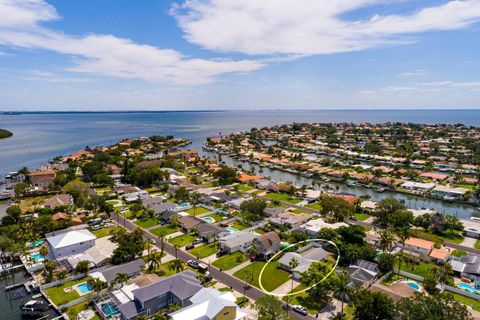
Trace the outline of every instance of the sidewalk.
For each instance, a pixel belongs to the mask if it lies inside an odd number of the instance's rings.
[[[230,275],[233,275],[236,271],[240,270],[250,265],[252,263],[248,260],[241,264],[229,270],[228,270],[224,272]]]
[[[279,294],[286,294],[292,291],[292,282],[290,278],[289,280],[284,283],[280,286],[274,290],[273,289],[272,293]],[[293,283],[293,289],[294,289],[301,284],[298,281],[294,280]]]

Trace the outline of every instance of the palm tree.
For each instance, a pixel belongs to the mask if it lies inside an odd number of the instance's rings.
[[[100,292],[100,291],[106,287],[106,283],[98,278],[92,278],[88,280],[88,284],[91,286],[93,291],[97,293],[96,294],[97,298]]]
[[[193,216],[197,215],[196,214],[196,210],[198,203],[199,205],[200,196],[201,195],[196,192],[192,192],[194,193],[190,194],[190,201],[193,207]]]
[[[168,265],[169,270],[173,270],[177,273],[182,270],[183,270],[184,266],[184,262],[182,260],[178,259],[173,259],[175,260],[170,261],[169,266]]]
[[[291,292],[293,292],[293,286],[294,282],[293,271],[299,264],[299,262],[294,256],[289,262],[289,266],[291,273]],[[289,310],[289,304],[292,297],[293,296],[289,296],[287,302],[287,309],[286,313],[288,314]]]
[[[118,273],[115,278],[114,281],[114,283],[117,283],[122,285],[123,288],[123,283],[125,283],[128,279],[128,275],[125,273]]]
[[[148,269],[150,271],[157,270],[160,266],[161,265],[162,253],[158,252],[159,251],[154,251],[147,256],[147,260],[149,264]]]
[[[399,239],[399,241],[402,245],[398,256],[399,261],[398,262],[399,264],[398,269],[400,272],[402,262],[403,260],[403,251],[405,243],[405,242],[410,236],[410,230],[408,227],[404,227],[399,230],[398,229],[397,235]]]
[[[258,248],[254,245],[252,245],[249,250],[250,256],[251,257],[255,257],[255,261],[258,254]],[[252,266],[250,283],[253,281],[254,273],[255,264],[254,262],[251,264]]]
[[[43,246],[39,249],[39,253],[44,257],[45,257],[49,254],[49,250],[47,246]]]
[[[384,230],[379,232],[380,235],[379,246],[382,251],[388,251],[390,252],[392,250],[396,240],[395,237],[393,230],[390,228],[388,228]]]
[[[350,279],[347,272],[343,272],[338,275],[338,280],[335,285],[334,290],[336,294],[337,294],[341,301],[341,313],[343,316],[344,312],[344,301],[351,293],[351,288],[349,287]]]

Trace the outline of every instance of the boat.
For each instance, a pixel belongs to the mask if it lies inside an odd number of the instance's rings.
[[[346,182],[347,185],[350,186],[355,186],[357,183],[357,181],[348,179]]]
[[[50,309],[50,305],[47,303],[43,301],[35,300],[30,300],[26,302],[20,307],[22,314],[26,314],[30,315],[41,314]]]
[[[381,193],[386,191],[386,188],[380,187],[382,188],[378,188],[377,191],[377,192]]]

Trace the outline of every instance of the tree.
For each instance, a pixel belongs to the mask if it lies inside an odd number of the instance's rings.
[[[142,256],[142,253],[145,247],[145,243],[143,237],[143,233],[141,229],[138,228],[133,231],[129,233],[124,232],[120,232],[115,235],[115,239],[118,243],[118,247],[113,251],[112,260],[110,261],[114,264],[120,264],[131,261]]]
[[[44,246],[43,246],[39,249],[39,253],[44,257],[45,257],[49,254],[49,250],[48,247]]]
[[[161,265],[162,253],[161,253],[157,251],[153,251],[155,252],[151,252],[147,257],[147,262],[149,263],[148,268],[149,271],[157,270],[160,266]]]
[[[86,260],[83,260],[78,262],[75,268],[75,272],[79,274],[83,274],[87,273],[90,269],[90,261]]]
[[[382,231],[379,231],[380,236],[379,243],[378,242],[379,248],[383,251],[391,251],[393,248],[395,244],[396,240],[395,235],[391,227],[386,229]]]
[[[354,212],[354,206],[348,202],[343,199],[338,197],[334,197],[325,195],[321,198],[320,202],[321,206],[321,213],[325,215],[333,217],[337,221],[343,221],[348,218],[352,216]]]
[[[473,319],[470,313],[465,305],[454,301],[452,294],[445,293],[437,295],[425,295],[417,293],[413,297],[407,298],[402,298],[397,302],[396,307],[399,317],[403,320],[425,320],[429,319],[442,320],[468,320]]]
[[[353,296],[353,304],[355,308],[353,318],[357,320],[393,320],[395,316],[395,305],[392,299],[383,293],[378,291],[374,292],[366,289],[359,289]]]
[[[281,302],[273,296],[266,295],[256,301],[253,307],[257,312],[257,320],[286,320],[287,316],[283,312],[281,306]]]
[[[384,274],[393,270],[395,264],[396,258],[396,256],[392,254],[388,253],[382,253],[379,257],[377,262],[379,270]]]
[[[168,270],[173,270],[177,273],[183,270],[184,266],[184,262],[180,259],[173,259],[175,260],[171,260],[168,267],[170,269]]]
[[[18,224],[21,220],[21,216],[22,212],[19,206],[15,205],[13,205],[6,209],[6,213],[7,215],[2,218],[2,224],[7,225],[14,225]]]
[[[338,276],[334,271],[330,276],[325,278],[328,273],[332,270],[332,266],[330,264],[323,262],[315,262],[310,265],[308,270],[302,273],[300,280],[301,283],[308,287],[313,287],[308,291],[311,298],[326,304],[330,302],[332,297],[330,293],[332,292],[338,280]]]
[[[291,290],[289,291],[293,292],[294,279],[293,274],[293,270],[299,265],[299,261],[294,257],[288,262],[291,273],[290,278],[291,276]],[[292,297],[293,296],[289,296],[287,302],[288,302],[287,307],[287,315],[288,313],[290,300]]]
[[[96,292],[97,297],[102,289],[106,288],[107,284],[103,281],[98,278],[92,278],[87,281],[87,282],[92,288],[93,291]]]
[[[30,186],[28,183],[25,182],[21,182],[16,184],[14,189],[15,195],[16,197],[20,197],[26,194]]]
[[[265,211],[264,211],[267,206],[266,202],[264,200],[257,198],[252,198],[254,199],[250,199],[243,202],[242,203],[240,207],[241,211],[245,214],[246,218],[247,219],[253,221],[258,221],[263,219],[266,215]]]
[[[237,171],[233,168],[227,166],[223,166],[213,174],[215,178],[217,178],[221,186],[222,185],[227,185],[231,184],[235,182],[237,178]]]
[[[195,192],[193,192],[190,196],[190,201],[193,207],[193,216],[197,215],[196,214],[196,210],[197,206],[199,203],[201,197],[199,193]]]
[[[190,198],[190,194],[189,193],[185,187],[179,187],[175,192],[175,197],[177,200],[178,201],[183,203],[188,202]]]
[[[124,283],[128,281],[128,274],[124,273],[119,273],[115,276],[114,280],[114,284],[115,283],[119,284],[123,286],[123,282]]]
[[[384,226],[388,226],[391,221],[391,216],[397,211],[405,209],[405,205],[397,199],[393,198],[387,198],[382,200],[377,203],[375,212],[376,218],[375,223]]]
[[[349,286],[350,280],[348,273],[344,272],[343,272],[338,275],[338,279],[334,284],[334,291],[339,298],[341,302],[341,315],[345,315],[344,312],[344,303],[346,299],[350,296],[351,292],[351,290]]]

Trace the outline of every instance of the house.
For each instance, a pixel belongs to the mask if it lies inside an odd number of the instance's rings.
[[[379,269],[377,264],[362,259],[358,259],[355,263],[351,264],[347,269],[347,270],[352,281],[351,285],[356,286],[368,286],[374,282],[377,278],[379,273]]]
[[[281,226],[285,225],[290,227],[290,228],[294,229],[307,222],[311,217],[311,215],[307,214],[297,214],[290,212],[288,212],[284,211],[276,216],[276,217],[271,218],[270,221],[273,225]]]
[[[190,216],[191,215],[182,215],[178,217],[177,222],[184,232],[189,233],[200,225],[205,223],[205,221],[199,218]]]
[[[227,202],[226,201],[226,206],[227,205],[232,208],[235,209],[239,210],[241,206],[241,204],[245,201],[249,199],[247,198],[236,198],[238,199],[231,200]]]
[[[11,189],[14,188],[17,183],[19,183],[24,182],[26,177],[25,176],[24,174],[17,172],[9,172],[9,173],[5,175],[5,186],[7,189]]]
[[[456,257],[452,256],[450,262],[452,269],[455,274],[475,280],[476,276],[480,276],[480,257],[476,255],[470,254],[465,255],[467,256],[460,257]]]
[[[449,176],[444,174],[432,172],[424,172],[419,175],[420,178],[430,179],[434,181],[442,181],[446,180]]]
[[[422,254],[423,255],[428,255],[430,251],[433,247],[435,243],[431,241],[426,240],[413,237],[409,237],[405,242],[405,249]]]
[[[83,222],[81,218],[77,216],[70,217],[67,213],[63,212],[58,212],[52,215],[52,220],[59,223],[66,223],[70,221],[72,224],[73,225],[81,225]]]
[[[92,267],[99,267],[107,263],[111,258],[115,249],[118,247],[118,244],[111,241],[110,237],[103,237],[95,240],[95,243],[93,247],[89,248],[82,252],[70,255],[63,259],[67,261],[71,268],[76,268],[77,264],[81,261],[89,261]]]
[[[439,197],[443,198],[460,199],[464,197],[465,195],[469,190],[464,188],[460,188],[441,185],[439,185],[433,189],[432,192],[433,195]]]
[[[326,260],[329,254],[326,250],[323,249],[321,243],[311,243],[299,249],[295,252],[288,252],[281,257],[278,261],[279,263],[278,268],[279,268],[292,273],[293,278],[298,281],[300,278],[303,272],[307,271],[312,263]],[[290,264],[293,258],[297,260],[298,266],[291,270]]]
[[[404,181],[403,179],[390,177],[384,176],[386,177],[381,177],[375,180],[374,179],[374,183],[380,185],[388,187],[397,187],[401,185]]]
[[[264,213],[271,217],[275,217],[287,211],[286,210],[286,209],[282,207],[268,207],[264,209]]]
[[[249,175],[243,173],[239,175],[237,179],[241,182],[249,182],[259,180],[265,178],[262,176]]]
[[[206,224],[201,224],[197,226],[197,232],[198,234],[205,242],[210,243],[221,237],[225,236],[230,234],[226,229],[219,226],[213,224],[205,223]]]
[[[164,212],[168,211],[172,211],[172,212],[177,210],[177,206],[175,203],[171,202],[162,202],[163,200],[162,199],[158,199],[158,201],[153,201],[151,200],[156,198],[148,198],[150,199],[145,199],[142,201],[143,205],[148,209],[146,210],[153,210],[155,215],[159,215],[157,216],[163,215]]]
[[[245,312],[240,309],[236,303],[236,297],[230,292],[220,292],[219,290],[212,288],[203,288],[190,298],[191,305],[174,312],[169,315],[172,320],[241,320],[246,319],[247,315]]]
[[[77,230],[73,230],[62,233],[45,238],[50,248],[50,254],[56,259],[83,252],[90,248],[94,247],[95,245],[96,236],[86,229],[81,229]]]
[[[255,185],[257,189],[265,190],[269,188],[273,183],[271,180],[267,179],[259,179],[255,181]]]
[[[30,179],[31,185],[35,188],[43,188],[47,187],[51,184],[52,184],[54,180],[56,175],[55,171],[49,169],[47,170],[40,171],[34,172],[32,172],[28,174]]]
[[[161,279],[155,282],[142,287],[136,288],[128,292],[127,296],[131,300],[117,306],[123,318],[121,319],[130,320],[136,319],[139,315],[144,315],[148,316],[168,307],[168,305],[175,304],[184,307],[191,304],[189,299],[203,288],[193,271],[187,270],[169,277]]]
[[[225,251],[229,253],[233,253],[238,251],[245,252],[251,247],[253,241],[257,236],[253,233],[245,231],[241,231],[236,233],[235,233],[221,237],[218,241],[219,243],[220,250]]]
[[[360,208],[365,212],[369,213],[373,213],[376,209],[376,207],[377,203],[373,201],[369,200],[365,200],[360,203]]]
[[[302,232],[306,232],[312,237],[317,237],[318,235],[318,231],[323,228],[327,228],[336,229],[343,226],[347,226],[349,225],[343,222],[331,223],[329,223],[325,222],[322,218],[318,218],[318,219],[308,221],[308,222],[300,226],[297,230]]]
[[[322,191],[318,190],[308,189],[305,192],[304,197],[306,201],[310,203],[319,200],[322,194]]]
[[[275,231],[271,231],[261,235],[253,240],[252,245],[256,247],[257,251],[257,257],[266,260],[275,254],[280,250],[281,243],[281,239]]]
[[[73,197],[68,194],[59,194],[52,197],[45,201],[43,205],[45,208],[54,209],[58,207],[64,206],[68,206],[73,205]]]
[[[441,248],[432,248],[429,253],[429,257],[436,262],[445,263],[448,259],[450,255],[451,251],[449,248],[445,247]]]
[[[400,186],[403,188],[411,191],[423,193],[427,192],[435,187],[435,183],[426,183],[410,181],[406,181]]]
[[[133,261],[118,265],[115,265],[99,269],[89,274],[90,277],[95,278],[107,283],[114,281],[118,274],[125,274],[129,277],[132,277],[141,275],[141,271],[145,265],[145,261],[141,258]]]

